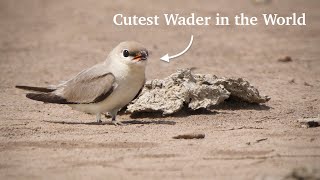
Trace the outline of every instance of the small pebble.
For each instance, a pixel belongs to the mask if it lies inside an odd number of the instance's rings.
[[[304,85],[307,86],[312,86],[312,85],[306,82],[304,82]]]
[[[201,134],[185,134],[172,137],[175,139],[201,139],[205,138],[205,134],[199,133]]]
[[[281,62],[291,62],[292,60],[293,59],[289,56],[285,56],[284,58],[279,58],[278,61]]]
[[[311,128],[318,127],[320,126],[320,117],[316,117],[318,118],[307,118],[299,119],[298,122],[300,123],[301,127],[307,128]]]

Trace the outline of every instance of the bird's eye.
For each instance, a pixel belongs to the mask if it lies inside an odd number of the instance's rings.
[[[124,57],[128,57],[129,55],[129,51],[127,50],[123,50],[123,55]]]

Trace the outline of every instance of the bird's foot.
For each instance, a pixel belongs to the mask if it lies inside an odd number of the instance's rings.
[[[96,114],[96,120],[98,124],[101,124],[102,123],[101,118],[101,113],[97,113],[99,114]]]
[[[97,120],[97,123],[100,124],[102,123],[102,120]]]
[[[115,121],[111,121],[112,124],[116,126],[124,126],[126,124],[121,123],[123,122]]]

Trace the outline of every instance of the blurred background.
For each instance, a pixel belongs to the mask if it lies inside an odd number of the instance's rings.
[[[102,0],[0,0],[0,92],[2,99],[0,112],[1,128],[0,172],[5,179],[22,177],[41,177],[63,173],[65,168],[72,167],[64,178],[80,178],[76,174],[88,165],[92,175],[96,177],[105,177],[100,174],[125,177],[156,178],[185,178],[212,177],[230,179],[281,178],[297,167],[320,168],[319,129],[302,129],[296,126],[297,119],[305,117],[317,117],[320,111],[320,50],[320,1],[316,0],[211,0],[193,1],[177,0],[173,1],[125,0],[112,1]],[[244,108],[224,109],[216,115],[192,115],[185,117],[171,117],[168,119],[181,123],[171,128],[162,125],[137,129],[137,127],[96,127],[79,125],[69,126],[44,123],[40,120],[76,120],[90,121],[93,117],[53,105],[45,105],[27,100],[21,91],[12,88],[17,84],[45,86],[70,78],[80,71],[104,60],[110,50],[123,40],[138,41],[147,46],[151,53],[147,71],[147,79],[163,78],[175,72],[177,68],[196,67],[195,72],[227,77],[243,77],[257,87],[262,93],[271,96],[267,111],[261,111],[257,108]],[[216,13],[229,17],[232,22],[230,26],[175,26],[165,26],[162,21],[160,26],[114,26],[113,16],[119,13],[129,16],[152,16],[167,13],[177,13],[187,16],[191,13],[201,16],[210,16],[215,17]],[[101,134],[106,131],[113,132],[102,138],[110,143],[123,142],[149,141],[159,145],[146,147],[150,149],[132,151],[136,146],[128,147],[128,151],[121,149],[118,153],[113,150],[97,150],[90,155],[92,150],[80,147],[81,151],[70,155],[67,150],[73,150],[73,145],[60,149],[60,141],[93,141],[101,144]],[[282,16],[289,16],[293,13],[306,13],[306,26],[265,26],[262,20],[261,13],[276,13]],[[189,146],[187,142],[166,142],[175,133],[184,129],[206,131],[206,141],[189,143],[197,146]],[[233,17],[241,13],[259,18],[258,26],[233,26]],[[168,53],[173,55],[180,52],[188,45],[191,35],[195,35],[193,45],[187,53],[169,63],[163,62],[159,58]],[[269,139],[264,144],[254,147],[245,145],[251,138],[260,137]],[[219,129],[241,127],[262,127],[262,131],[243,128],[241,132],[233,131],[226,134]],[[169,156],[143,156],[143,159],[135,159],[136,155],[160,152]],[[103,153],[109,162],[101,165],[99,154]],[[271,157],[278,154],[289,156],[280,160]],[[61,165],[69,158],[73,159],[68,166]],[[52,155],[46,156],[58,148],[57,156]],[[9,144],[21,140],[26,144]],[[223,159],[214,160],[219,152]],[[224,160],[234,156],[238,155],[232,161]],[[244,158],[253,154],[252,160]],[[289,61],[281,62],[288,55]],[[185,152],[186,147],[193,149]],[[48,145],[49,149],[40,148]],[[41,144],[32,145],[35,141]],[[155,171],[148,169],[150,165]],[[91,132],[98,133],[92,136]]]

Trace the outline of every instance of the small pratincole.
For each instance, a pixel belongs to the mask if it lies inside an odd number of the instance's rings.
[[[121,122],[116,121],[117,112],[136,97],[144,85],[145,81],[145,72],[148,56],[148,51],[144,46],[136,42],[122,42],[110,52],[106,60],[102,63],[82,71],[73,78],[58,85],[49,87],[15,86],[17,88],[34,92],[28,93],[25,96],[30,99],[47,103],[66,104],[77,110],[92,114],[96,114],[96,118],[97,122],[101,122],[101,113],[109,112],[112,117],[112,123],[116,125],[121,125]]]

